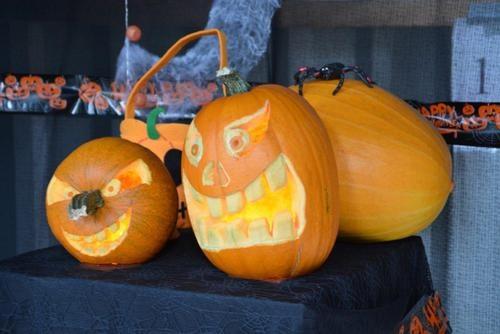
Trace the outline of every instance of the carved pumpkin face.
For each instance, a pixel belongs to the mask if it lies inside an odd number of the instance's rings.
[[[12,101],[27,99],[30,95],[30,91],[28,87],[24,86],[20,85],[22,86],[12,87],[7,87],[6,90],[6,95],[9,100],[14,100]]]
[[[45,84],[41,84],[36,86],[36,92],[38,96],[42,99],[50,100],[51,99],[57,97],[59,97],[61,93],[61,88],[55,84],[47,83]]]
[[[67,106],[67,101],[66,99],[62,99],[59,97],[54,97],[49,100],[49,106],[54,109],[62,110],[66,108]]]
[[[249,92],[219,99],[203,107],[190,126],[187,134],[182,162],[183,182],[192,226],[200,246],[212,262],[222,270],[234,276],[257,279],[281,279],[303,274],[320,265],[329,253],[334,242],[338,226],[338,208],[335,163],[326,132],[310,106],[298,96],[282,87],[274,85],[266,85],[255,88]]]
[[[139,263],[148,259],[161,249],[174,229],[177,212],[177,197],[174,183],[161,161],[150,152],[139,145],[117,138],[102,138],[82,145],[68,156],[57,169],[48,186],[46,200],[48,221],[52,231],[56,237],[67,250],[80,261],[89,263],[102,264],[117,263],[122,264]]]
[[[29,88],[32,91],[36,91],[37,86],[43,84],[43,81],[41,77],[37,76],[30,76],[32,75],[28,76],[21,77],[20,82],[21,86],[25,86]]]

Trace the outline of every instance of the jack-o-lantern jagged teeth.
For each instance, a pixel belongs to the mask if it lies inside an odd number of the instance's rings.
[[[248,185],[245,190],[245,196],[247,200],[247,201],[252,202],[256,201],[263,197],[265,193],[263,185],[262,186],[262,181],[261,177],[258,177],[258,178]]]
[[[99,241],[104,241],[106,238],[106,231],[104,230],[101,231],[96,234],[96,239]]]
[[[63,233],[66,239],[73,247],[83,254],[91,256],[105,256],[118,247],[127,234],[130,223],[131,214],[131,210],[130,210],[118,218],[117,222],[98,232],[92,235],[84,236],[71,234],[63,230]]]
[[[192,187],[190,185],[189,190],[193,199],[199,203],[202,203],[203,199],[203,196]]]
[[[242,219],[238,219],[231,222],[227,225],[226,229],[226,233],[228,242],[227,244],[231,244],[234,246],[243,246],[247,243],[246,222]]]
[[[206,197],[207,203],[208,208],[211,216],[214,218],[218,218],[222,217],[223,213],[222,200],[223,199],[217,198]]]
[[[248,233],[249,239],[255,242],[263,242],[272,240],[272,238],[271,234],[269,230],[269,226],[265,218],[260,218],[262,219],[255,220],[249,223],[248,228]]]
[[[86,236],[85,235],[84,240],[86,243],[91,243],[95,241],[95,235],[88,235],[90,236]]]
[[[266,168],[265,175],[270,188],[273,191],[275,191],[286,185],[287,181],[287,176],[286,165],[281,155],[272,163]]]
[[[236,193],[230,195],[226,197],[226,207],[228,212],[233,213],[239,212],[243,207],[243,196],[240,192],[236,192]]]
[[[292,214],[289,212],[282,212],[277,214],[274,218],[273,223],[273,230],[272,232],[274,240],[292,240],[294,237],[294,230],[295,232]]]
[[[193,219],[193,228],[199,243],[202,248],[216,251],[226,249],[249,247],[257,245],[271,245],[295,240],[303,232],[305,224],[305,202],[304,187],[293,166],[285,155],[280,155],[253,181],[242,191],[237,191],[220,198],[209,197],[197,192],[190,183],[187,177],[183,174],[183,181],[191,215]]]
[[[209,247],[216,248],[220,248],[224,246],[225,242],[223,234],[225,231],[223,224],[216,224],[208,229],[207,234],[207,243]]]

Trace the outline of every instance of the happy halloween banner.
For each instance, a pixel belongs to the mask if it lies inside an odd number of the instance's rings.
[[[0,112],[27,112],[62,113],[96,115],[123,115],[123,110],[129,90],[123,83],[119,85],[107,79],[80,75],[68,76],[56,75],[6,74],[0,76]],[[423,103],[411,100],[407,102],[413,106],[437,128],[448,144],[496,147],[500,147],[500,103],[452,102]],[[202,88],[194,82],[171,83],[167,82],[149,82],[136,98],[137,117],[145,118],[150,110],[158,106],[168,106],[167,112],[159,117],[159,121],[187,118],[192,118],[203,105],[211,101],[221,93],[214,81]]]

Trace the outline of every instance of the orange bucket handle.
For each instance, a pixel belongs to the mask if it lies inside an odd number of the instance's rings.
[[[125,108],[125,119],[130,119],[135,117],[135,99],[137,94],[155,74],[169,62],[185,46],[191,42],[204,36],[213,35],[217,36],[219,43],[219,56],[220,54],[219,71],[227,67],[227,55],[226,38],[224,33],[217,29],[207,29],[196,32],[187,35],[177,41],[137,82],[132,89]]]

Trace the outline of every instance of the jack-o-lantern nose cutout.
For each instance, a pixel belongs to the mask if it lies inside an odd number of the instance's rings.
[[[74,151],[59,165],[47,188],[46,200],[48,223],[57,240],[74,256],[82,262],[98,264],[127,264],[144,262],[159,251],[174,230],[177,213],[177,197],[174,183],[160,160],[153,154],[139,145],[117,138],[103,138],[84,144]]]
[[[209,161],[205,166],[202,173],[202,182],[204,186],[216,186],[227,187],[230,182],[230,178],[223,165],[221,161],[214,163],[214,161]]]

